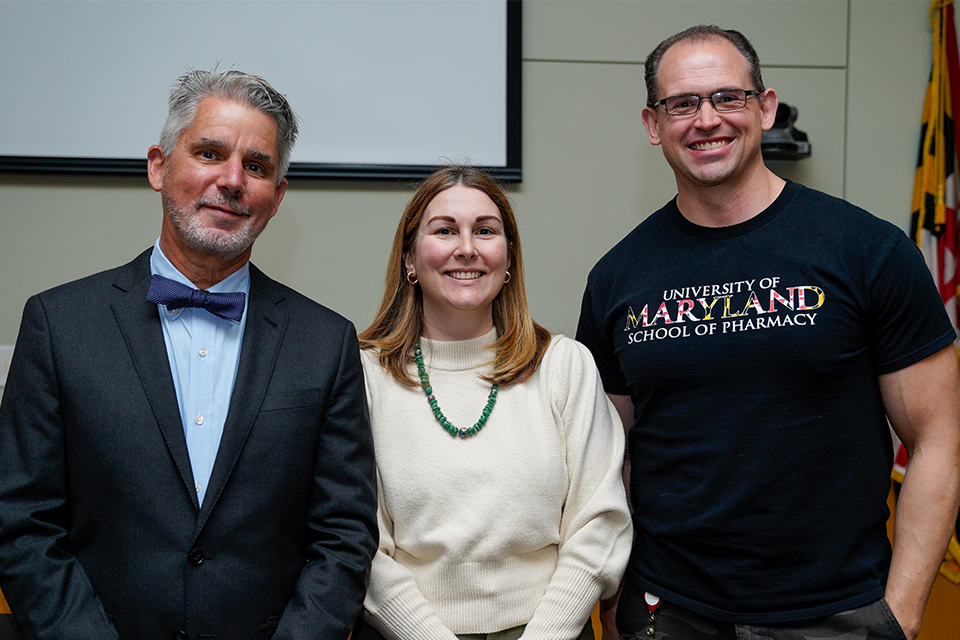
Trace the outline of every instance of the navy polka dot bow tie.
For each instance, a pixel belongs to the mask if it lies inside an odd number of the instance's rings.
[[[155,274],[152,275],[146,301],[165,306],[172,310],[187,307],[196,307],[203,308],[222,318],[239,322],[242,317],[246,295],[242,292],[224,293],[218,293],[195,289],[170,279]]]

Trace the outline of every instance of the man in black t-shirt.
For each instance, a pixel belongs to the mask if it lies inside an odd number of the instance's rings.
[[[677,179],[678,195],[614,247],[590,273],[577,336],[593,351],[607,391],[629,432],[628,457],[636,539],[615,621],[623,638],[786,638],[807,637],[915,638],[960,503],[960,385],[952,328],[918,250],[899,229],[846,202],[778,178],[762,163],[761,132],[772,127],[778,103],[775,91],[764,88],[755,51],[741,33],[712,27],[694,27],[662,42],[645,61],[648,104],[641,115],[651,143],[660,146]],[[892,448],[887,419],[912,454],[898,505],[895,542],[891,551],[885,528]]]

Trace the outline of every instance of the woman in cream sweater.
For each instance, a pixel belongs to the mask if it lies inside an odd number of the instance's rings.
[[[588,617],[598,600],[615,594],[630,551],[631,527],[621,477],[624,443],[623,429],[604,393],[589,351],[568,337],[552,336],[530,318],[525,295],[520,241],[512,209],[503,191],[485,174],[471,167],[449,166],[431,175],[414,194],[397,229],[387,273],[385,294],[376,321],[360,335],[379,475],[380,547],[373,563],[363,616],[353,639],[425,640],[486,639],[564,640],[594,638]]]

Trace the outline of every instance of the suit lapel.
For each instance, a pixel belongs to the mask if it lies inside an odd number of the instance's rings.
[[[198,531],[202,528],[211,511],[218,500],[233,470],[256,418],[273,373],[288,320],[276,305],[282,300],[283,294],[275,288],[273,282],[251,264],[250,268],[251,282],[246,321],[235,383],[222,437],[198,522]]]
[[[115,300],[111,308],[125,342],[155,418],[178,469],[185,489],[199,512],[193,476],[175,389],[171,373],[159,315],[156,305],[145,301],[150,279],[149,260],[153,249],[148,249],[121,271],[113,286],[125,292]]]

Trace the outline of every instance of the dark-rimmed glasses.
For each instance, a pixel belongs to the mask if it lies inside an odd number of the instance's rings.
[[[663,105],[667,114],[677,116],[691,116],[698,112],[704,100],[709,100],[717,112],[727,112],[739,110],[745,107],[747,98],[752,95],[758,95],[760,91],[752,90],[729,89],[715,92],[709,96],[689,95],[680,95],[668,97],[660,100],[651,105],[654,108]]]

